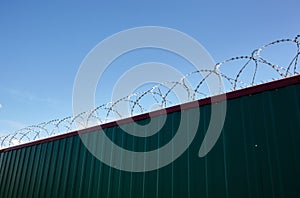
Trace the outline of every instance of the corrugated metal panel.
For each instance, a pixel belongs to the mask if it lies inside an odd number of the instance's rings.
[[[208,155],[203,158],[198,158],[198,152],[210,120],[210,104],[201,106],[199,127],[196,137],[186,152],[179,158],[167,166],[160,169],[148,172],[135,173],[121,171],[110,167],[102,163],[89,153],[77,135],[48,141],[38,144],[4,150],[0,153],[0,197],[139,197],[256,197],[298,197],[300,192],[300,162],[299,158],[300,146],[300,84],[295,84],[275,90],[266,91],[253,95],[247,95],[227,101],[227,114],[225,124],[220,139]],[[104,132],[116,143],[129,150],[142,151],[154,149],[159,147],[171,139],[178,126],[181,114],[180,112],[173,112],[168,114],[166,123],[160,132],[146,139],[130,136],[117,126],[105,128]],[[193,115],[193,109],[186,109],[187,115],[185,119],[190,119]],[[146,124],[149,119],[139,120],[140,124]],[[84,134],[90,136],[98,131]],[[111,152],[112,161],[115,153]],[[159,118],[153,120],[159,123]],[[96,143],[97,139],[90,139]],[[131,127],[129,123],[124,126]]]

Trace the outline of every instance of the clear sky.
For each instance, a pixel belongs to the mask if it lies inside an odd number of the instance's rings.
[[[236,0],[218,1],[214,0],[206,1],[160,1],[156,0],[148,1],[141,0],[121,1],[52,1],[44,2],[27,0],[29,1],[0,1],[0,136],[25,126],[30,125],[57,118],[62,118],[72,114],[72,95],[73,83],[79,66],[89,51],[105,38],[122,30],[139,26],[162,26],[177,29],[188,34],[198,40],[210,53],[216,62],[235,56],[246,55],[261,45],[274,40],[284,38],[292,38],[300,33],[299,17],[300,0],[255,0],[250,1]],[[101,96],[107,93],[96,93]],[[105,83],[110,84],[109,79]]]

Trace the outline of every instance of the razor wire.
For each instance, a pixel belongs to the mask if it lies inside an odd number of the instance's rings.
[[[150,100],[161,108],[165,108],[176,104],[172,92],[176,89],[182,89],[187,96],[181,103],[202,99],[207,97],[211,97],[205,87],[205,81],[212,75],[216,75],[220,80],[220,93],[225,93],[236,90],[263,83],[271,79],[264,79],[259,81],[258,76],[260,68],[266,68],[273,72],[272,80],[284,78],[299,74],[299,69],[300,41],[300,35],[292,39],[282,39],[271,42],[253,51],[251,55],[234,57],[223,61],[216,64],[212,70],[202,70],[194,71],[185,75],[177,81],[172,81],[163,83],[159,83],[150,88],[145,91],[137,92],[121,98],[115,101],[103,104],[90,111],[83,112],[75,116],[71,116],[61,119],[57,119],[26,127],[4,136],[0,137],[0,148],[4,148],[65,133],[85,128],[136,115],[146,113],[152,110],[145,107],[145,98],[148,104]],[[286,42],[295,46],[295,53],[286,65],[276,64],[264,57],[263,52],[267,49],[273,46],[277,46]],[[124,115],[118,110],[118,106],[125,105],[129,105],[129,114]],[[232,65],[238,65],[238,69],[231,70],[229,74],[224,71]],[[227,85],[224,90],[221,90],[222,86],[222,82]],[[252,72],[246,70],[250,68]],[[191,81],[196,83],[190,84]],[[243,63],[238,63],[240,61]],[[247,77],[242,77],[244,75]]]

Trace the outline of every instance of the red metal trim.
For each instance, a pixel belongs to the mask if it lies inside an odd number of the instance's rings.
[[[296,84],[300,84],[300,74],[295,76],[289,77],[282,79],[250,87],[239,90],[233,91],[226,94],[219,95],[203,99],[174,106],[168,108],[147,113],[119,120],[88,128],[59,135],[19,145],[14,146],[7,148],[1,149],[0,152],[4,152],[9,151],[40,144],[52,141],[70,137],[80,134],[88,133],[93,131],[129,123],[136,121],[171,113],[206,105],[213,103],[217,103],[222,101],[226,99],[229,100],[249,95],[253,95],[261,92],[268,91]]]

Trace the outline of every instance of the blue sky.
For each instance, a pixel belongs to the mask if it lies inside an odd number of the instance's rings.
[[[291,38],[300,33],[299,19],[300,15],[299,9],[300,5],[299,0],[223,1],[148,1],[141,0],[137,1],[50,1],[46,3],[38,1],[0,1],[0,128],[0,136],[25,126],[35,124],[56,118],[62,118],[72,114],[72,95],[73,83],[78,69],[84,58],[91,49],[106,37],[123,30],[139,26],[162,26],[177,29],[188,34],[198,40],[210,53],[216,62],[238,55],[248,55],[254,49],[268,42],[282,38]],[[99,98],[109,93],[97,92]],[[103,87],[110,86],[110,81],[106,80]],[[153,57],[157,61],[160,57]]]

